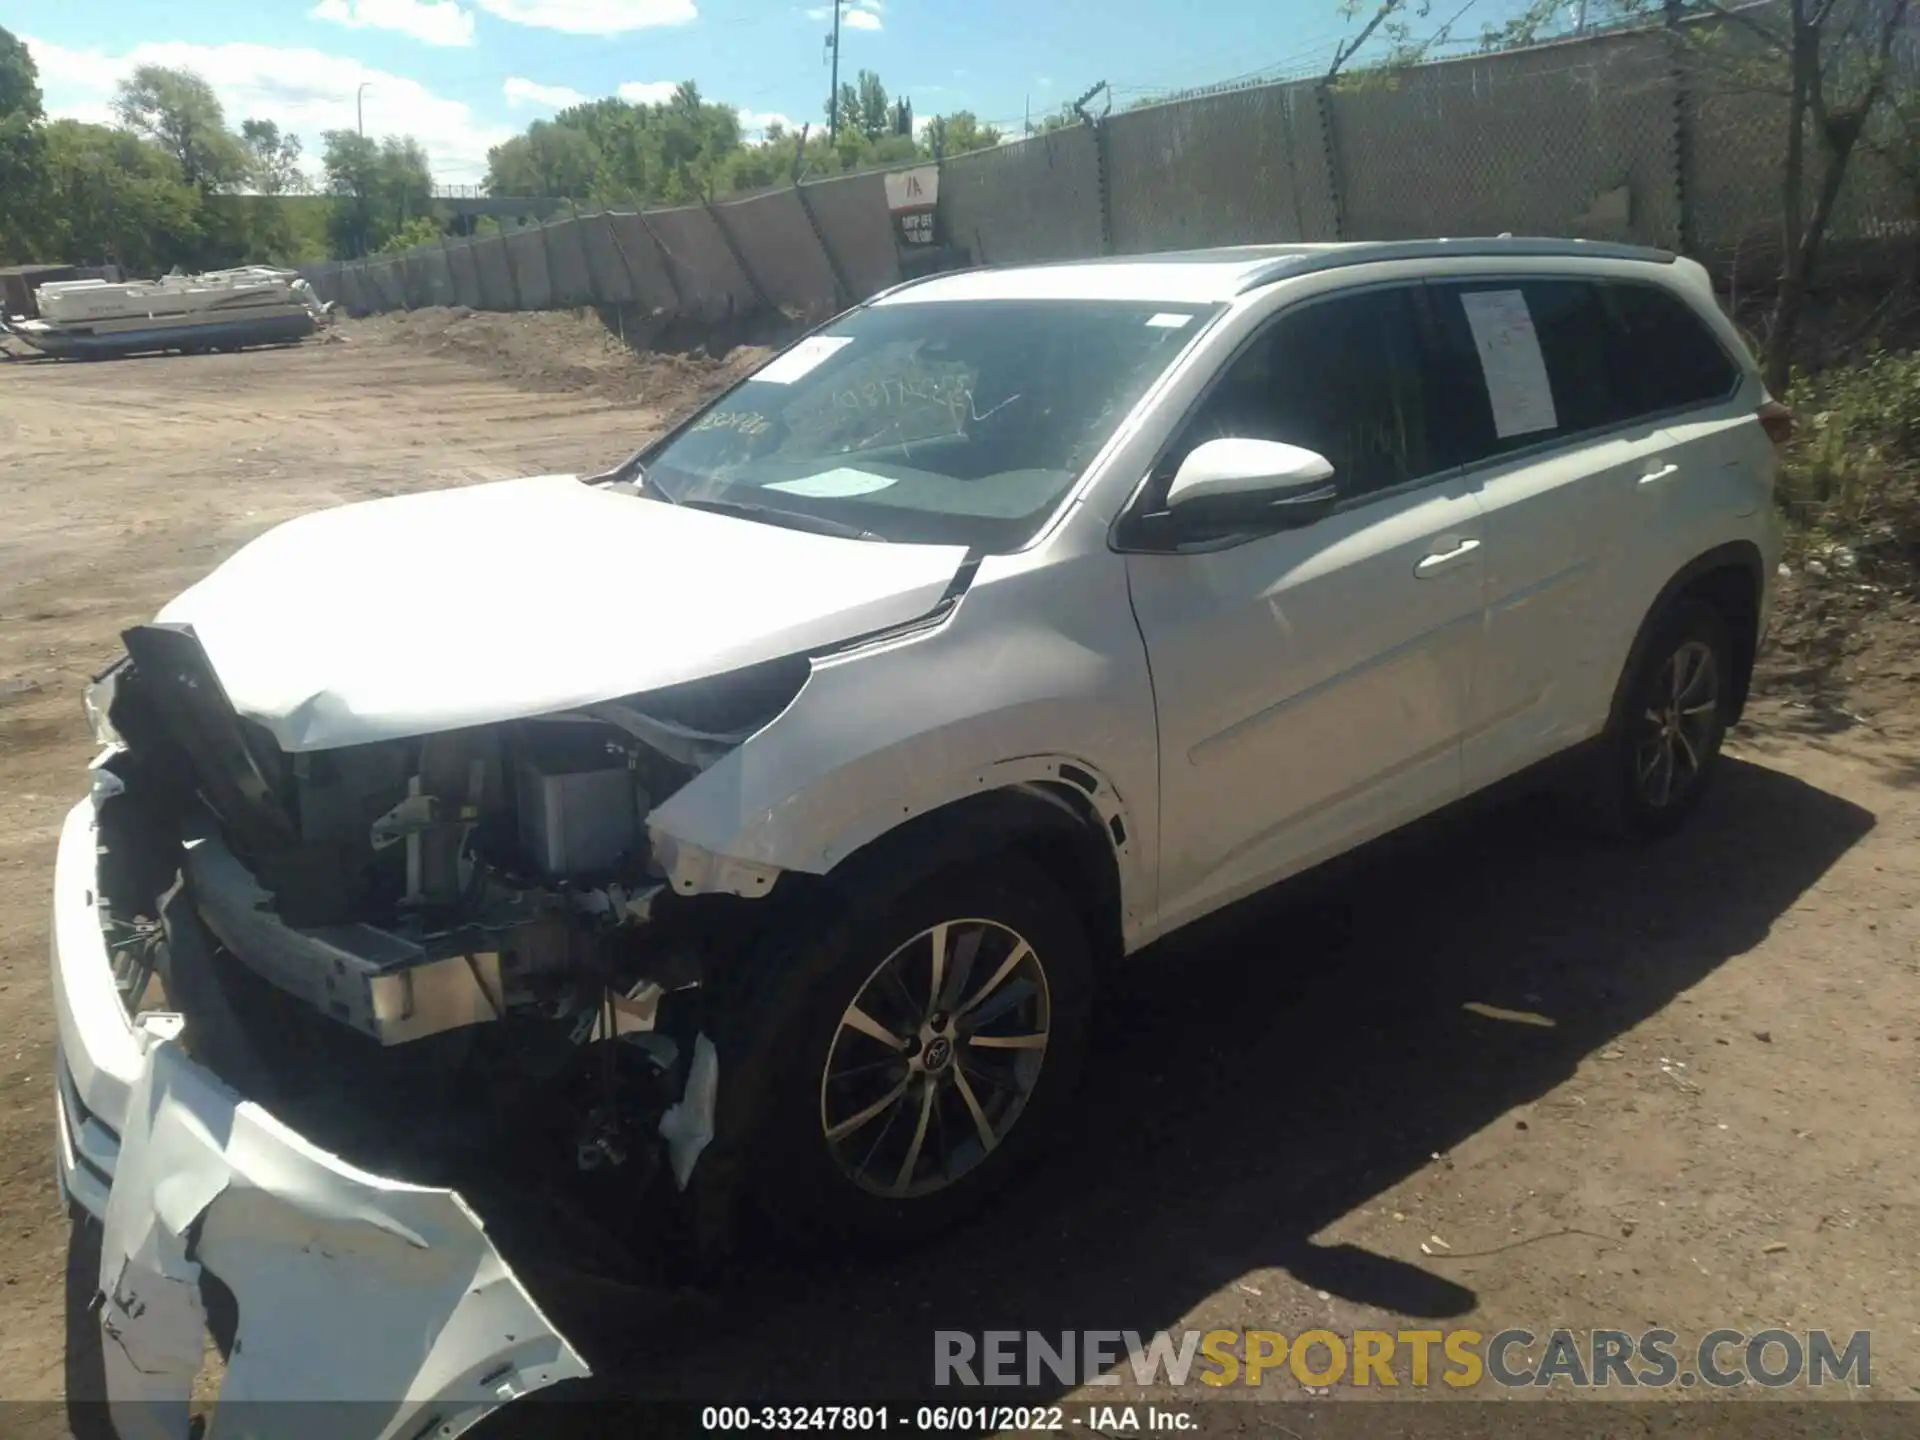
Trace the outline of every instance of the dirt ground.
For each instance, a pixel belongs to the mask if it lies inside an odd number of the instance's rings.
[[[1111,1329],[1513,1327],[1872,1330],[1874,1395],[1920,1399],[1920,702],[1920,633],[1911,606],[1795,575],[1783,635],[1713,803],[1683,838],[1638,852],[1591,845],[1527,802],[1437,820],[1379,846],[1312,885],[1246,905],[1130,966],[1103,1005],[1081,1129],[1062,1152],[971,1227],[921,1252],[830,1271],[762,1259],[665,1326],[616,1315],[582,1345],[617,1389],[711,1400],[837,1400],[925,1391],[936,1329]],[[267,525],[318,506],[421,488],[605,466],[751,355],[638,359],[581,316],[463,317],[441,312],[342,326],[342,339],[260,354],[77,364],[0,364],[0,1054],[0,1399],[62,1395],[67,1225],[54,1193],[46,911],[55,836],[90,755],[79,698],[89,675],[117,654],[117,635]],[[1267,1393],[1304,1399],[1298,1381],[1277,1371]]]

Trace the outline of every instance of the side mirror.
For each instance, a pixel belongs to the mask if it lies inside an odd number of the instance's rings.
[[[1338,498],[1332,463],[1316,452],[1281,442],[1242,438],[1222,438],[1200,444],[1184,458],[1168,490],[1166,510],[1184,526],[1287,529],[1312,523],[1332,509]]]

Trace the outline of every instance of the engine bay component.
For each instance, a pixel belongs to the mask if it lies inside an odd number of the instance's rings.
[[[524,755],[516,765],[518,836],[522,852],[541,876],[550,881],[613,873],[635,849],[647,801],[622,754],[616,751],[611,760],[603,743],[594,755],[590,735],[588,745],[574,747],[585,753]]]

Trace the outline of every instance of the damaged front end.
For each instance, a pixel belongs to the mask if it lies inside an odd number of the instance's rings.
[[[753,935],[777,871],[710,875],[712,856],[654,852],[647,813],[778,714],[807,680],[807,659],[778,660],[636,698],[405,739],[291,753],[234,709],[191,627],[155,624],[126,632],[127,658],[96,682],[87,706],[102,745],[92,796],[69,816],[56,883],[54,957],[61,1026],[61,1176],[71,1204],[105,1222],[100,1295],[110,1394],[122,1434],[183,1435],[215,1284],[234,1302],[215,1434],[296,1433],[283,1414],[258,1424],[232,1401],[363,1398],[363,1421],[312,1418],[327,1434],[456,1434],[506,1399],[587,1371],[516,1274],[522,1259],[582,1269],[583,1246],[623,1255],[618,1224],[634,1226],[685,1188],[712,1133],[717,1074],[703,982]],[[619,1222],[584,1239],[599,1201]]]

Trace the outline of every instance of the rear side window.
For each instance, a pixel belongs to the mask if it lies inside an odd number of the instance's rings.
[[[1609,281],[1607,288],[1617,328],[1618,369],[1626,381],[1636,414],[1650,414],[1722,399],[1731,393],[1740,379],[1738,367],[1703,320],[1684,300],[1657,286]]]
[[[1440,373],[1449,377],[1457,403],[1438,443],[1452,463],[1470,464],[1557,438],[1600,430],[1727,396],[1738,382],[1739,370],[1702,319],[1682,299],[1655,285],[1608,281],[1511,279],[1432,285],[1429,290],[1442,351]]]
[[[1551,440],[1620,423],[1633,415],[1633,401],[1616,366],[1616,331],[1604,294],[1596,283],[1566,280],[1509,280],[1436,285],[1431,290],[1444,357],[1443,370],[1456,376],[1460,405],[1445,446],[1455,463],[1470,463]]]

